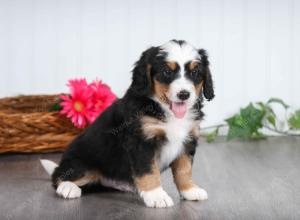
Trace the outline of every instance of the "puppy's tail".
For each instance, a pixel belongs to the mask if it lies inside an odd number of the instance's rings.
[[[59,164],[54,163],[54,162],[49,160],[41,159],[40,161],[43,167],[50,176],[52,175],[56,167],[57,169],[58,165]]]

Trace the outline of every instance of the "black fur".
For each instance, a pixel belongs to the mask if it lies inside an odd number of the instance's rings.
[[[105,176],[114,179],[124,181],[131,183],[133,182],[132,176],[138,176],[151,171],[151,162],[154,156],[155,150],[166,140],[145,140],[141,132],[139,118],[142,114],[161,118],[163,113],[159,106],[150,99],[137,97],[129,90],[123,98],[118,100],[99,117],[95,122],[73,141],[65,152],[59,166],[55,171],[53,175],[53,183],[55,186],[58,180],[75,180],[83,176],[85,172],[90,169],[98,169]]]
[[[199,53],[201,57],[201,61],[204,69],[203,68],[204,78],[204,86],[203,93],[205,98],[209,101],[213,99],[215,95],[214,96],[214,91],[212,78],[209,67],[209,63],[207,54],[205,50],[203,49],[201,49],[197,52]]]
[[[153,67],[148,65],[150,65],[154,63],[154,59],[159,52],[159,48],[157,47],[152,47],[147,50],[143,52],[140,58],[136,63],[134,68],[133,71],[132,83],[130,87],[130,92],[131,92],[136,96],[144,96],[142,97],[148,96],[152,93],[151,88],[151,70]]]
[[[154,78],[166,83],[176,78],[175,73],[171,80],[163,70],[166,68],[164,60],[165,54],[161,52],[159,47],[151,47],[143,53],[133,69],[132,83],[123,98],[119,99],[101,114],[93,124],[77,137],[72,142],[64,153],[61,161],[52,176],[53,186],[57,187],[58,181],[72,181],[81,177],[89,170],[99,170],[106,177],[117,180],[133,183],[133,176],[141,176],[147,173],[151,172],[151,166],[155,153],[167,140],[163,137],[147,140],[142,133],[141,126],[140,117],[147,115],[164,120],[165,114],[159,103],[153,101],[150,97],[153,93],[152,87]],[[207,56],[204,50],[198,50],[201,57],[200,77],[204,79],[204,95],[208,100],[212,99],[214,95],[212,81],[208,66]],[[197,113],[195,120],[200,120],[203,116],[202,109],[202,94],[195,103],[194,108]],[[186,144],[186,153],[193,156],[197,145],[197,139],[194,138]],[[181,46],[185,41],[177,41]]]
[[[187,42],[183,40],[179,40],[173,39],[172,41],[180,45],[181,46]]]

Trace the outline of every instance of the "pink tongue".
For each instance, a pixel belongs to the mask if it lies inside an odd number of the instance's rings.
[[[176,118],[183,118],[187,110],[187,106],[186,103],[180,102],[172,102],[170,107]]]

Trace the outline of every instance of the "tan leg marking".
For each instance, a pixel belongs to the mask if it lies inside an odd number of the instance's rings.
[[[95,171],[87,171],[84,176],[74,181],[64,181],[58,180],[57,183],[57,187],[56,192],[60,197],[71,199],[80,197],[81,195],[82,190],[79,187],[87,184],[99,181],[100,177],[101,176],[99,172]]]
[[[92,183],[100,182],[103,177],[102,176],[100,173],[101,172],[95,171],[87,171],[84,176],[72,182],[78,186],[83,186],[87,184]]]
[[[158,166],[155,161],[153,161],[152,166],[152,172],[149,174],[144,175],[140,177],[135,177],[135,183],[140,195],[147,207],[155,207],[160,208],[173,206],[174,204],[171,197],[165,192],[161,186],[160,177],[160,170]]]
[[[150,191],[158,187],[160,187],[161,183],[160,178],[160,171],[158,166],[155,161],[154,163],[153,161],[152,168],[152,172],[148,174],[146,174],[140,177],[135,177],[135,182],[136,186],[140,192],[143,191]]]
[[[173,175],[174,181],[179,191],[183,191],[196,187],[192,180],[192,166],[191,159],[188,155],[184,154],[183,154],[174,161],[172,162],[171,167]]]

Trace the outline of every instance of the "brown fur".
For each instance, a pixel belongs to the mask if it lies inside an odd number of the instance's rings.
[[[103,177],[100,172],[96,171],[87,171],[84,176],[76,180],[72,181],[72,182],[78,186],[83,186],[89,183],[93,183],[100,182]],[[57,186],[62,182],[63,182],[62,180],[58,179],[55,185],[56,186]]]
[[[169,100],[167,97],[167,95],[169,91],[169,85],[167,85],[163,84],[156,80],[154,80],[154,84],[153,88],[155,96],[162,102],[168,104],[169,104],[170,101]]]
[[[149,83],[150,81],[150,87],[151,85],[152,80],[151,77],[151,70],[152,66],[149,64],[147,64],[147,76]]]
[[[195,122],[192,129],[190,133],[192,137],[198,139],[200,136],[200,131],[199,124],[200,122],[199,121],[195,121]]]
[[[190,66],[188,66],[190,71],[194,70],[199,64],[199,61],[193,61],[188,65]]]
[[[146,174],[140,177],[135,177],[135,182],[136,186],[140,192],[143,191],[150,191],[160,186],[161,185],[160,178],[160,171],[158,166],[155,161],[153,161],[152,166],[152,170],[150,174]]]
[[[203,86],[203,82],[202,80],[199,84],[195,85],[195,92],[197,96],[201,96],[200,95],[202,91]]]
[[[174,161],[172,162],[171,167],[173,175],[174,181],[179,191],[184,191],[189,189],[193,187],[195,187],[195,185],[192,180],[192,164],[191,159],[188,155],[184,154],[183,154]]]
[[[177,67],[177,63],[175,62],[168,62],[166,63],[169,68],[174,71],[174,69],[175,71]]]
[[[75,184],[79,186],[82,186],[87,184],[90,183],[100,182],[101,178],[103,178],[103,177],[100,172],[96,171],[90,171],[86,172],[84,176],[72,182]]]
[[[161,138],[165,136],[165,132],[161,126],[162,122],[162,121],[156,118],[155,118],[148,116],[144,116],[141,118],[142,130],[144,135],[146,139],[157,138]]]

